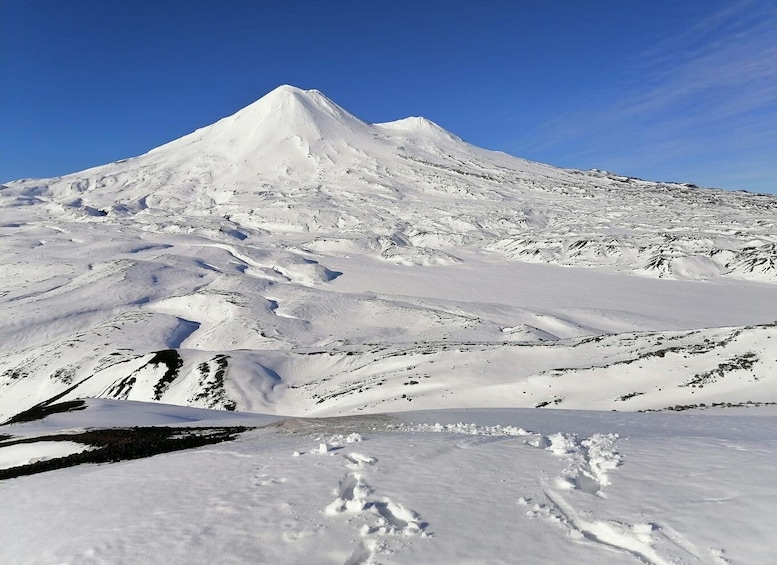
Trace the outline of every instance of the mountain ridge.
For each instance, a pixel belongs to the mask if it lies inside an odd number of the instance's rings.
[[[726,275],[766,281],[777,281],[774,228],[777,224],[777,197],[700,189],[683,184],[650,182],[605,172],[561,169],[474,147],[422,117],[370,125],[352,115],[316,90],[306,91],[285,84],[235,114],[137,157],[53,179],[36,179],[9,183],[0,194],[48,201],[70,213],[96,218],[103,214],[119,217],[156,210],[183,218],[222,217],[237,231],[249,229],[287,235],[290,244],[322,250],[333,237],[341,240],[340,247],[372,248],[387,260],[422,264],[455,261],[456,249],[468,242],[512,260],[606,267],[659,277],[708,278]],[[305,242],[297,234],[313,234]]]

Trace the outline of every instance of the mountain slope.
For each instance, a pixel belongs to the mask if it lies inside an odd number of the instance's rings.
[[[462,247],[488,250],[509,259],[589,266],[606,266],[660,277],[707,278],[725,274],[748,279],[774,281],[777,272],[775,227],[777,220],[777,199],[771,196],[693,188],[686,185],[647,182],[596,171],[563,170],[476,148],[421,117],[371,126],[348,113],[320,93],[282,86],[230,117],[135,158],[55,179],[13,182],[0,193],[16,202],[46,202],[67,214],[82,215],[96,222],[109,220],[158,221],[159,214],[181,230],[197,229],[198,219],[219,217],[229,229],[270,232],[285,243],[323,251],[366,249],[389,260],[411,264],[450,261]]]
[[[332,414],[445,406],[540,406],[609,409],[659,409],[678,404],[774,402],[774,322],[777,318],[776,198],[629,179],[603,172],[564,170],[477,148],[421,117],[374,125],[361,121],[318,92],[282,86],[232,116],[137,157],[53,179],[25,179],[0,187],[0,258],[3,268],[0,296],[0,416],[7,416],[60,395],[160,401],[194,406],[294,414]]]

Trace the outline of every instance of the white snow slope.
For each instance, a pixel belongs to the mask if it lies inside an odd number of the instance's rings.
[[[564,170],[473,147],[422,117],[368,125],[317,92],[283,86],[228,118],[140,156],[55,179],[25,179],[0,186],[0,421],[38,404],[92,397],[87,410],[0,428],[0,467],[75,457],[95,446],[43,437],[56,430],[227,421],[263,426],[282,417],[349,416],[350,420],[297,420],[249,431],[231,443],[97,467],[84,465],[0,482],[2,523],[0,563],[256,562],[273,563],[767,563],[777,559],[765,525],[775,521],[775,428],[767,406],[777,400],[777,197],[623,178],[608,172]],[[637,414],[633,411],[743,406],[745,415]]]
[[[773,323],[776,319],[777,198],[620,178],[607,173],[563,170],[476,148],[421,117],[368,125],[317,92],[282,86],[236,114],[136,158],[53,179],[15,181],[0,189],[0,418],[72,389],[68,397],[91,396],[287,414],[325,415],[441,407],[526,406],[635,410],[689,404],[777,400]]]

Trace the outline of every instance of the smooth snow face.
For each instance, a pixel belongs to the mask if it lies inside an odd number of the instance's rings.
[[[8,469],[51,459],[66,457],[72,454],[79,453],[89,448],[89,446],[75,442],[61,441],[38,441],[40,442],[25,443],[8,446],[4,446],[0,443],[0,469]]]
[[[771,533],[777,490],[774,465],[777,460],[777,421],[771,416],[712,416],[696,414],[626,414],[601,411],[478,410],[424,412],[318,420],[287,419],[268,424],[266,416],[230,415],[232,423],[263,425],[232,442],[134,461],[76,467],[0,482],[0,520],[4,525],[0,555],[2,563],[248,563],[452,563],[514,563],[519,554],[522,563],[671,564],[770,563],[774,550]],[[91,422],[96,426],[121,403],[90,402],[86,411],[51,416],[65,429]],[[123,403],[138,425],[160,423],[161,407]],[[206,412],[170,407],[169,424],[182,415],[202,425],[210,425]],[[0,433],[26,433],[56,426],[45,422],[0,427]],[[226,416],[210,413],[219,423]]]
[[[776,290],[774,283],[776,198],[620,178],[608,173],[563,170],[476,148],[421,117],[371,125],[359,120],[320,93],[283,86],[234,115],[138,157],[54,179],[16,181],[0,189],[0,418],[59,395],[158,401],[203,408],[325,415],[436,407],[527,406],[638,410],[690,404],[774,402]]]

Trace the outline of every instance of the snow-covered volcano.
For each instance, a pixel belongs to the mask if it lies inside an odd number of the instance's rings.
[[[0,423],[0,563],[336,563],[340,564],[447,563],[768,563],[775,553],[770,539],[777,496],[775,414],[777,398],[777,198],[626,178],[600,171],[564,170],[473,147],[422,117],[368,125],[319,93],[283,86],[238,113],[143,155],[55,179],[25,179],[0,187]]]
[[[380,124],[366,124],[318,92],[282,86],[235,114],[141,156],[59,178],[11,182],[2,194],[50,203],[71,214],[105,214],[119,221],[130,213],[133,222],[174,214],[182,229],[196,228],[204,216],[210,226],[218,219],[224,226],[282,235],[284,242],[320,252],[369,251],[388,260],[409,264],[453,263],[463,247],[494,253],[506,259],[589,266],[607,266],[654,276],[697,279],[725,275],[773,282],[777,277],[777,245],[774,233],[777,204],[773,196],[699,189],[683,184],[649,182],[598,171],[564,170],[473,147],[424,118],[411,118]]]
[[[317,92],[282,86],[235,114],[145,154],[59,178],[18,180],[0,188],[0,250],[3,266],[0,299],[0,413],[8,415],[60,394],[160,401],[197,406],[296,414],[331,414],[444,406],[550,406],[632,410],[711,402],[773,401],[776,359],[772,343],[777,316],[776,265],[777,198],[626,178],[599,171],[564,170],[477,148],[421,117],[369,125]]]

